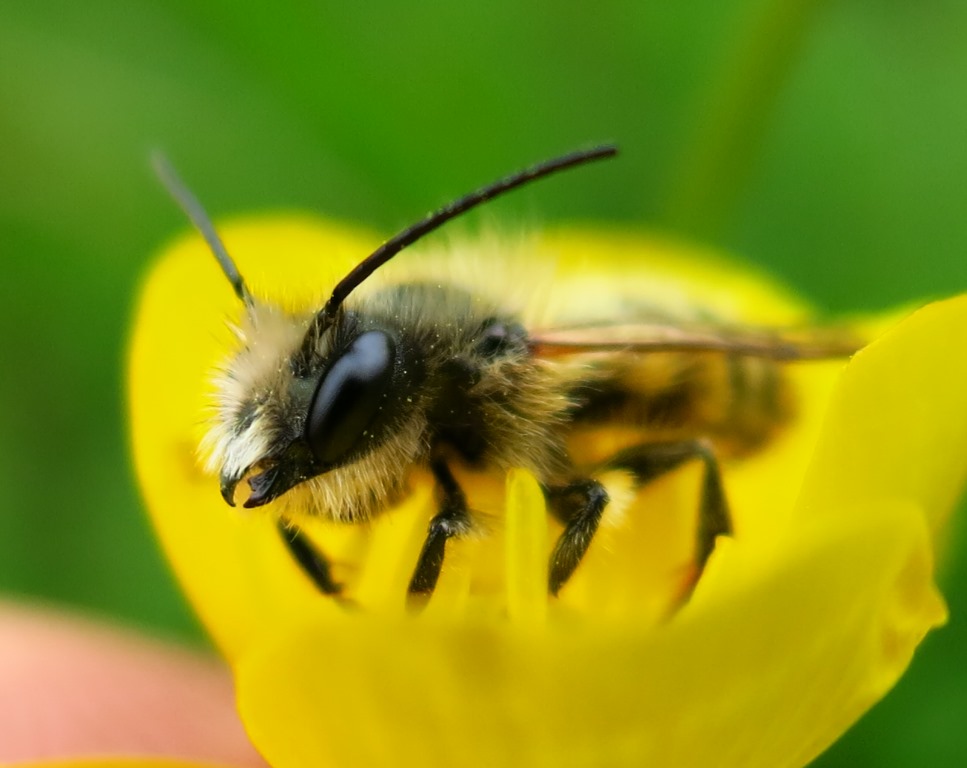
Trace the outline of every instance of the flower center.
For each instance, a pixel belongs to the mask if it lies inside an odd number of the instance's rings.
[[[432,620],[486,619],[533,629],[561,621],[569,623],[588,618],[656,624],[674,613],[695,584],[694,549],[699,468],[685,468],[637,493],[630,476],[618,471],[601,476],[610,496],[609,507],[582,563],[557,597],[548,594],[549,557],[563,527],[548,514],[542,492],[534,478],[524,471],[509,472],[504,489],[492,483],[468,486],[477,528],[473,534],[449,540],[441,576],[431,597],[407,596],[407,586],[426,534],[426,523],[435,510],[430,483],[418,485],[411,497],[369,525],[305,527],[305,532],[329,557],[336,581],[344,586],[345,605],[373,614],[402,613]],[[500,510],[494,513],[477,510],[477,501],[486,509]]]

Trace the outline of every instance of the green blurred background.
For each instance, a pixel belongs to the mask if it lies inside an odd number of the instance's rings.
[[[163,146],[215,216],[292,207],[357,221],[389,232],[451,197],[521,165],[594,141],[616,140],[624,152],[620,160],[530,188],[491,207],[488,216],[546,222],[581,219],[672,230],[732,251],[777,273],[829,311],[867,310],[967,290],[967,9],[963,0],[857,0],[838,2],[746,0],[485,3],[428,2],[421,4],[151,0],[59,2],[7,2],[0,5],[0,357],[0,591],[9,595],[57,601],[200,643],[201,636],[164,568],[143,515],[127,454],[121,382],[125,340],[138,283],[156,250],[186,224],[146,168],[149,149]],[[953,558],[943,576],[953,616],[948,628],[929,637],[899,687],[818,764],[896,766],[967,764],[967,557]]]

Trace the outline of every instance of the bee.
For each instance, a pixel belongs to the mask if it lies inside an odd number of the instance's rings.
[[[610,500],[599,475],[614,468],[629,473],[639,488],[693,460],[703,465],[694,559],[699,574],[719,537],[733,532],[719,461],[763,447],[793,412],[782,368],[790,361],[848,356],[860,345],[844,334],[736,327],[701,312],[685,321],[637,297],[616,292],[583,306],[579,302],[546,327],[529,327],[505,299],[449,280],[412,280],[357,292],[375,271],[430,232],[481,203],[556,172],[614,156],[617,148],[608,145],[564,155],[518,172],[453,201],[389,239],[339,281],[319,310],[295,315],[254,297],[199,202],[164,158],[155,157],[155,168],[163,184],[202,234],[242,306],[237,348],[216,377],[214,414],[202,446],[211,472],[219,477],[221,496],[233,507],[242,481],[248,486],[245,508],[275,505],[281,539],[308,576],[327,596],[341,593],[327,558],[294,524],[302,515],[349,524],[373,520],[404,494],[413,468],[427,469],[435,481],[437,505],[407,588],[415,602],[432,594],[443,567],[448,541],[474,530],[474,514],[453,468],[498,473],[522,467],[536,476],[551,512],[563,526],[550,557],[548,591],[556,596],[582,562]],[[591,435],[620,426],[624,438],[603,457],[588,451]]]

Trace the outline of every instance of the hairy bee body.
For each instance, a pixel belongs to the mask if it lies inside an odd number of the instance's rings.
[[[253,295],[199,203],[162,159],[158,164],[159,175],[202,233],[239,301],[243,313],[234,326],[237,346],[214,378],[214,413],[202,445],[209,471],[218,475],[223,499],[234,506],[238,484],[249,485],[245,507],[271,506],[291,554],[324,593],[339,593],[325,557],[298,533],[298,521],[306,516],[351,523],[373,519],[404,494],[413,471],[427,470],[435,481],[438,502],[407,592],[424,597],[436,588],[447,541],[474,528],[474,514],[454,470],[499,473],[520,467],[533,473],[563,530],[551,555],[548,588],[555,595],[582,561],[610,499],[598,476],[611,470],[627,471],[639,487],[693,460],[704,464],[695,557],[699,573],[719,536],[733,530],[718,460],[762,447],[789,417],[793,405],[781,368],[786,361],[849,355],[857,344],[841,335],[801,334],[748,324],[727,287],[733,276],[721,267],[705,291],[708,302],[687,294],[676,265],[651,272],[635,259],[637,247],[622,258],[620,240],[608,275],[573,242],[566,276],[556,275],[561,255],[536,239],[478,253],[476,279],[466,254],[446,254],[422,273],[416,260],[385,266],[396,254],[455,216],[506,191],[560,170],[616,154],[608,145],[555,158],[492,183],[441,208],[384,243],[332,286],[318,286],[326,302],[294,312]],[[495,251],[506,269],[493,264]]]
[[[305,343],[313,316],[285,316],[281,310],[261,309],[241,332],[242,347],[216,377],[216,414],[206,441],[211,469],[237,478],[278,452],[276,446],[305,430],[305,392],[313,387],[333,350],[344,346],[342,339],[370,331],[387,333],[400,354],[393,385],[380,395],[378,428],[370,429],[349,461],[292,487],[274,506],[282,516],[296,519],[306,514],[348,523],[376,516],[404,491],[410,468],[428,466],[432,455],[445,453],[473,468],[503,470],[519,466],[547,478],[561,476],[565,467],[565,427],[576,403],[574,372],[568,367],[537,360],[529,353],[523,329],[512,317],[452,286],[412,283],[385,288],[353,302],[326,333]],[[264,328],[275,325],[266,338]]]
[[[393,385],[381,395],[380,422],[346,463],[295,484],[275,500],[271,510],[291,521],[306,515],[348,523],[374,518],[405,492],[410,468],[426,468],[436,456],[473,470],[499,472],[518,467],[528,469],[546,486],[557,486],[591,474],[619,448],[700,438],[710,440],[722,456],[743,454],[762,446],[793,413],[781,362],[738,353],[675,351],[639,353],[623,350],[593,351],[547,358],[536,354],[525,318],[540,315],[545,323],[563,323],[530,306],[504,306],[484,289],[470,290],[476,264],[463,279],[458,266],[468,261],[465,247],[463,255],[442,256],[449,265],[446,282],[419,280],[378,286],[348,302],[335,325],[319,336],[310,331],[315,312],[294,315],[262,304],[244,317],[238,332],[240,347],[215,377],[216,410],[206,442],[210,470],[235,477],[246,475],[306,430],[307,401],[328,361],[354,337],[372,330],[389,334],[400,354]],[[623,308],[624,319],[681,323],[682,308],[642,304],[636,313],[634,298],[615,293],[607,304]],[[597,323],[592,310],[568,310],[566,322]],[[532,285],[537,304],[548,304],[548,292]],[[703,322],[724,324],[703,309]]]

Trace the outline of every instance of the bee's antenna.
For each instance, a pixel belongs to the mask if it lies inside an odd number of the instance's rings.
[[[221,240],[204,208],[178,175],[164,154],[157,150],[151,153],[151,163],[159,179],[172,197],[178,204],[204,238],[237,296],[248,308],[255,304],[236,265]]]
[[[497,196],[558,171],[616,155],[618,148],[614,145],[603,145],[587,150],[576,151],[538,164],[515,173],[453,201],[407,228],[385,243],[360,263],[336,285],[321,314],[324,320],[331,320],[347,296],[376,270],[405,248],[448,221]]]

